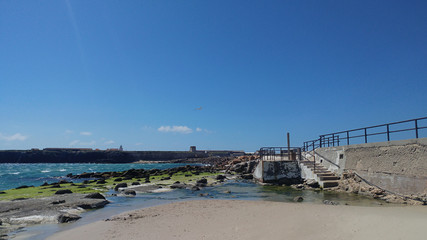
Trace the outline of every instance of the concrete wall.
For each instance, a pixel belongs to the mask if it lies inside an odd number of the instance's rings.
[[[287,179],[299,179],[301,176],[300,170],[298,164],[298,162],[294,161],[259,161],[259,162],[253,174],[256,179],[262,182],[273,182],[282,180]]]
[[[427,138],[407,140],[386,142],[362,144],[345,146],[316,149],[316,162],[320,162],[330,170],[340,175],[345,170],[353,170],[365,179],[382,188],[391,191],[402,194],[422,194],[427,193]]]

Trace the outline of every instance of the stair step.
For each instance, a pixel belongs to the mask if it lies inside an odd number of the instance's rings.
[[[321,176],[318,178],[322,181],[329,180],[339,180],[340,178],[336,176]]]
[[[325,188],[334,187],[339,185],[338,181],[324,181],[322,182],[323,188]]]
[[[316,171],[311,171],[314,173],[318,175],[319,174],[333,174],[329,171],[325,170],[314,170]]]
[[[328,172],[330,173],[323,173],[315,174],[319,177],[321,177],[326,176],[324,177],[329,176],[337,176],[335,174]]]

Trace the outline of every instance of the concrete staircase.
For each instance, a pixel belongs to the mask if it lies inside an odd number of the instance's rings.
[[[314,163],[314,161],[304,160],[299,162],[305,166],[312,171],[313,175],[315,179],[319,184],[322,188],[327,188],[334,187],[339,185],[338,181],[340,178],[330,171],[328,171],[325,167],[318,163]]]

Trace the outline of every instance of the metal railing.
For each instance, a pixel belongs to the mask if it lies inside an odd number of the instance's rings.
[[[368,143],[369,138],[367,137],[374,136],[378,136],[383,135],[386,137],[385,140],[390,141],[391,139],[391,135],[395,133],[406,132],[413,132],[415,138],[421,137],[420,130],[427,129],[427,117],[422,117],[424,118],[419,118],[396,122],[366,127],[332,133],[321,135],[320,134],[319,139],[304,142],[302,149],[304,151],[313,150],[317,148],[336,146],[345,145],[350,145],[352,139],[362,138],[364,143]],[[408,124],[412,125],[414,127],[407,127]],[[391,129],[392,126],[398,129]]]
[[[260,158],[261,160],[270,161],[279,161],[283,160],[296,161],[301,160],[301,148],[297,147],[291,147],[289,150],[288,147],[261,147],[259,151]]]

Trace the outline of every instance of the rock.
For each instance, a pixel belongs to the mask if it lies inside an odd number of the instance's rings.
[[[304,200],[302,196],[298,196],[294,198],[293,201],[296,202],[302,202]]]
[[[140,185],[140,183],[138,182],[133,182],[131,185],[133,186]]]
[[[71,183],[73,183],[66,180],[61,180],[57,183],[62,184]]]
[[[191,177],[193,175],[189,174],[185,174],[185,177]]]
[[[63,190],[59,190],[54,193],[57,195],[66,194],[70,194],[73,192],[71,190],[67,189],[61,189]]]
[[[58,183],[52,183],[50,188],[61,188],[60,184]]]
[[[98,199],[105,199],[105,198],[102,194],[98,193],[91,193],[87,195],[83,198]]]
[[[39,186],[48,186],[50,185],[46,182],[45,182],[41,185]]]
[[[312,188],[319,188],[320,186],[318,182],[312,179],[310,179],[306,181],[306,185]]]
[[[196,181],[196,183],[208,184],[207,183],[207,179],[203,178],[201,179]]]
[[[131,195],[135,196],[136,194],[137,193],[133,190],[128,189],[124,191],[124,194],[127,195]]]
[[[99,201],[91,204],[87,203],[78,204],[77,207],[79,207],[85,209],[95,209],[104,207],[105,205],[109,203],[109,201],[105,200],[103,201]]]
[[[0,220],[0,227],[2,224],[2,220]]]
[[[334,201],[326,200],[324,200],[323,203],[327,205],[339,205],[339,203]]]
[[[231,191],[230,190],[226,190],[225,192],[224,190],[224,193],[229,194],[231,194]]]
[[[166,180],[170,180],[172,178],[168,177],[164,177],[160,179],[161,181]]]
[[[222,180],[227,178],[223,175],[217,175],[216,178],[216,180]]]
[[[6,194],[6,192],[2,191],[0,191],[0,194]]]
[[[209,196],[209,193],[200,193],[199,196],[201,197],[205,197]]]
[[[81,218],[80,216],[73,214],[65,213],[58,216],[58,222],[61,223],[66,223],[76,221]]]
[[[84,184],[89,184],[91,182],[89,180],[85,180],[81,183]]]
[[[22,189],[32,187],[34,186],[21,185],[23,186],[20,186],[14,189]]]
[[[106,184],[106,181],[103,179],[99,180],[95,183],[98,184]]]
[[[249,173],[250,174],[243,174],[242,173],[241,178],[246,179],[253,179],[253,175]]]
[[[198,191],[201,189],[197,186],[193,186],[189,189],[191,190],[194,191]]]
[[[115,181],[113,182],[119,182],[124,180],[121,178],[117,178],[113,180]]]
[[[121,188],[126,188],[128,186],[127,183],[121,183],[117,184],[114,188],[115,191],[118,191],[120,187]]]
[[[175,183],[169,186],[171,187],[169,188],[174,189],[182,189],[186,188],[186,185],[185,184]]]
[[[50,204],[58,205],[56,204],[61,204],[67,202],[64,200],[57,200],[59,201],[55,201]]]
[[[74,176],[72,175],[74,174],[70,173],[65,176],[70,178]]]

